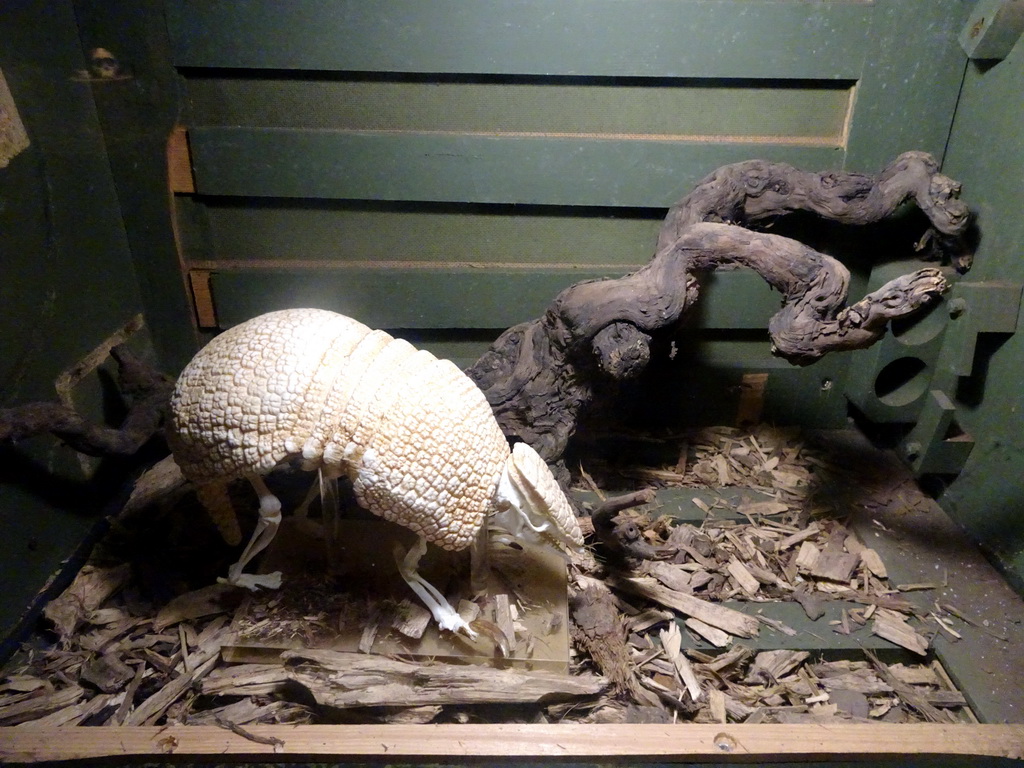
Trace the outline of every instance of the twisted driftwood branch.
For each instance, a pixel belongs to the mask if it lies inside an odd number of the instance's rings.
[[[958,198],[960,185],[939,173],[935,160],[925,153],[907,152],[876,176],[836,172],[808,173],[783,164],[755,160],[719,168],[668,211],[653,259],[637,272],[618,279],[577,283],[558,294],[542,318],[508,329],[468,372],[485,392],[505,433],[531,443],[549,462],[559,459],[601,377],[618,382],[639,376],[650,361],[652,335],[673,328],[698,296],[698,273],[729,264],[752,268],[783,295],[783,308],[768,322],[774,352],[800,365],[812,362],[828,352],[868,346],[884,334],[887,321],[921,308],[947,287],[940,270],[928,268],[899,278],[851,306],[844,307],[850,274],[841,263],[792,239],[745,229],[795,211],[809,211],[829,220],[850,224],[871,224],[889,216],[910,200],[926,214],[934,229],[932,245],[967,266],[959,241],[969,222],[968,209]],[[114,347],[121,389],[132,405],[119,429],[91,424],[68,407],[49,401],[0,410],[0,442],[14,441],[44,432],[52,433],[80,452],[95,455],[132,455],[159,430],[166,413],[172,381],[135,358],[125,347]]]
[[[129,410],[120,427],[114,428],[90,423],[71,408],[56,402],[37,402],[0,410],[0,442],[15,442],[34,435],[49,432],[80,453],[96,456],[129,456],[134,454],[160,429],[168,409],[173,380],[150,367],[122,344],[111,348],[111,354],[118,363],[118,385],[121,392],[130,402]]]
[[[618,279],[580,282],[560,292],[541,318],[509,328],[467,372],[485,392],[505,433],[531,443],[549,462],[559,459],[601,377],[621,381],[639,376],[650,360],[652,334],[673,328],[698,296],[698,273],[729,265],[752,268],[783,296],[782,309],[768,322],[774,353],[798,364],[807,364],[832,351],[866,347],[881,337],[889,320],[916,311],[948,288],[940,269],[927,268],[899,278],[849,307],[844,307],[850,274],[839,261],[791,239],[744,228],[797,211],[810,211],[827,220],[862,225],[880,221],[911,200],[926,214],[934,229],[933,246],[953,252],[969,223],[969,211],[959,198],[959,184],[939,173],[935,160],[921,151],[901,155],[877,176],[836,172],[808,173],[788,165],[755,160],[719,168],[670,209],[662,228],[654,258],[638,271]]]

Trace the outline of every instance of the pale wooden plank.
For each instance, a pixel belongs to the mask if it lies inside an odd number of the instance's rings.
[[[203,756],[312,755],[342,757],[473,757],[496,758],[637,757],[700,760],[743,759],[863,759],[889,756],[966,755],[1024,758],[1024,725],[868,724],[729,725],[715,724],[641,725],[477,725],[393,725],[248,725],[245,730],[262,740],[257,742],[222,728],[210,726],[59,728],[21,727],[0,729],[0,761],[25,762],[147,755]]]

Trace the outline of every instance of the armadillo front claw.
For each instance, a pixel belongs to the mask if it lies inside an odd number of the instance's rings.
[[[226,578],[221,577],[217,579],[218,583],[226,584],[243,587],[252,591],[256,591],[261,588],[275,590],[280,588],[282,583],[282,574],[279,570],[271,573],[265,574],[237,573]]]
[[[480,618],[478,618],[471,622],[471,626],[491,639],[502,658],[507,658],[511,655],[511,651],[508,638],[502,630],[497,625],[490,621]]]
[[[406,554],[398,544],[394,547],[394,556],[401,576],[429,610],[440,629],[462,634],[469,638],[475,638],[477,634],[437,589],[418,573],[417,568],[420,560],[426,551],[427,543],[426,538],[420,537]]]

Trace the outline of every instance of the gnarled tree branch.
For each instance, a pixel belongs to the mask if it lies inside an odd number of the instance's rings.
[[[530,443],[550,462],[559,459],[601,377],[621,381],[639,375],[649,362],[652,335],[673,328],[699,295],[697,274],[723,266],[751,267],[783,295],[782,308],[768,323],[774,352],[797,364],[807,364],[832,351],[866,347],[882,336],[888,321],[919,309],[948,288],[941,270],[929,267],[899,278],[847,308],[848,272],[839,261],[792,239],[745,228],[797,211],[810,211],[827,220],[860,225],[881,221],[912,200],[931,221],[939,248],[953,249],[969,224],[969,211],[959,199],[959,184],[939,173],[935,160],[921,151],[901,155],[877,176],[836,172],[810,173],[782,164],[755,160],[719,168],[669,210],[653,257],[644,267],[619,279],[584,281],[561,291],[541,318],[515,326],[504,333],[466,373],[483,389],[505,433]]]
[[[118,363],[118,382],[120,391],[130,402],[129,411],[119,428],[92,424],[72,409],[57,402],[37,402],[0,410],[0,440],[13,442],[42,433],[49,432],[80,453],[97,456],[129,456],[135,454],[160,428],[166,415],[174,382],[139,359],[126,346],[118,345],[111,349],[111,354]]]

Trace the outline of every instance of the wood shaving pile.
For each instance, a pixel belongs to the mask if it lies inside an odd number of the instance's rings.
[[[612,471],[643,487],[711,489],[744,488],[753,495],[735,499],[694,496],[692,504],[707,515],[701,525],[681,525],[654,503],[600,515],[610,502],[588,473],[580,473],[585,485],[599,494],[590,538],[597,556],[571,566],[570,591],[573,674],[439,663],[415,663],[360,653],[290,651],[273,664],[226,664],[220,654],[241,628],[246,635],[313,641],[331,632],[339,611],[349,611],[356,622],[374,615],[373,605],[334,606],[330,590],[310,585],[300,606],[270,601],[262,615],[247,614],[245,628],[230,623],[240,596],[219,584],[186,593],[156,612],[131,597],[132,568],[85,566],[69,589],[45,609],[51,637],[41,637],[7,666],[0,681],[0,724],[91,725],[216,724],[242,732],[249,723],[338,722],[342,710],[350,720],[391,722],[486,721],[687,722],[962,721],[972,715],[936,661],[886,664],[869,651],[839,658],[805,650],[756,650],[762,632],[795,638],[797,630],[758,611],[768,604],[792,600],[815,622],[814,636],[873,634],[924,658],[936,632],[955,640],[955,607],[938,603],[926,610],[902,595],[940,585],[892,585],[880,555],[843,524],[838,486],[866,480],[807,446],[795,431],[713,428],[671,440],[672,460],[658,466],[592,467],[605,486]],[[646,555],[632,558],[630,549],[614,551],[627,531]],[[826,608],[837,600],[842,607],[829,618]],[[511,628],[509,641],[529,644]]]

